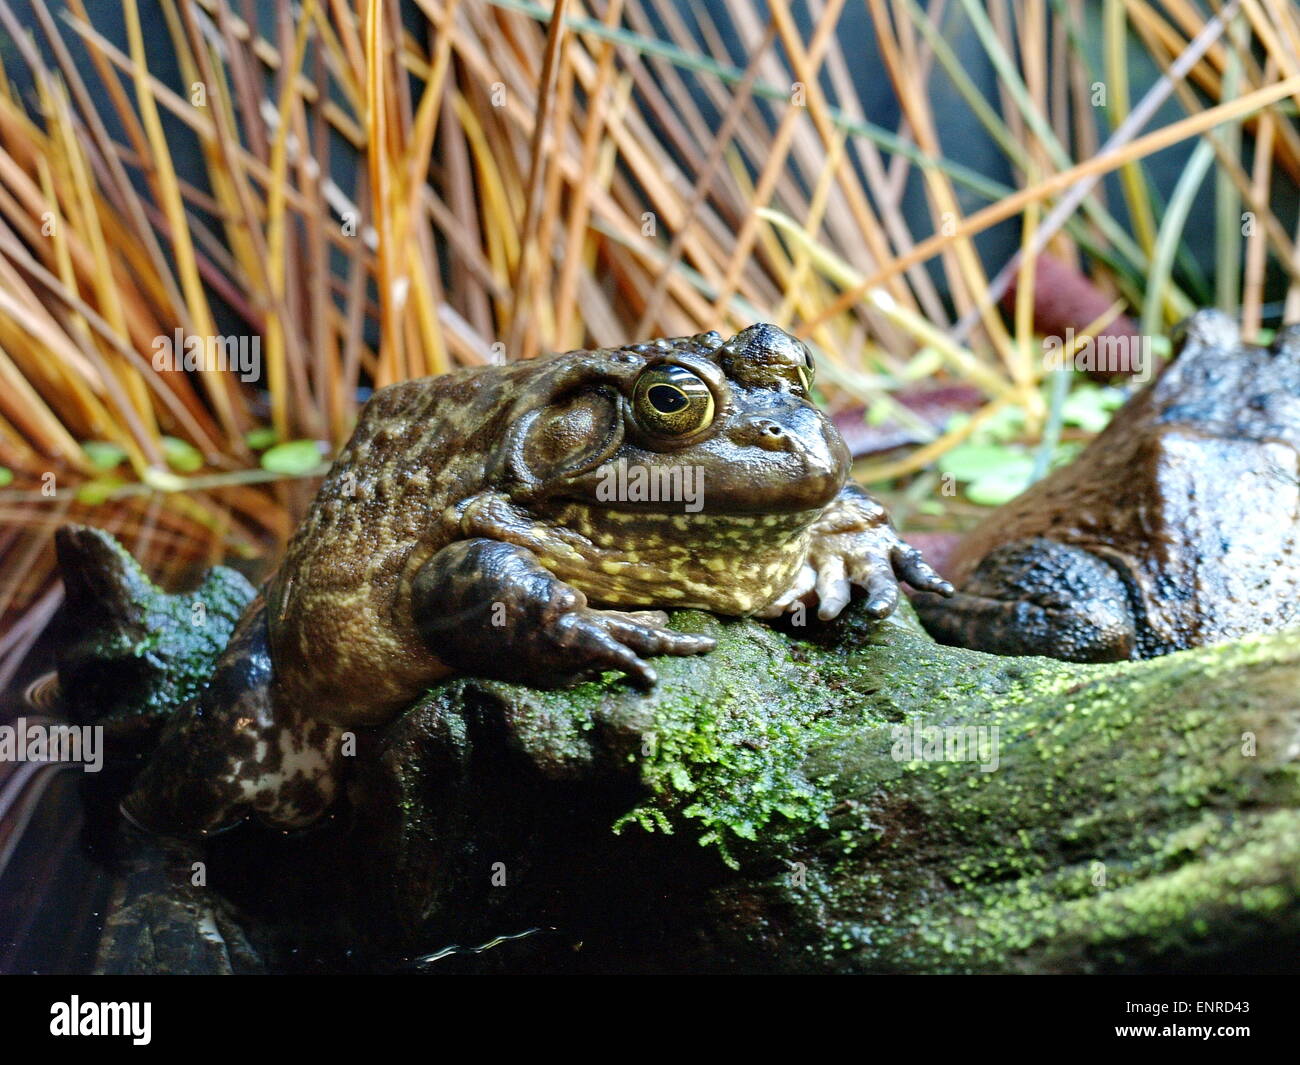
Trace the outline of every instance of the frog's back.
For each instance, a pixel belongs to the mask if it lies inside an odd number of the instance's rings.
[[[1146,496],[1141,523],[1121,545],[1139,568],[1148,606],[1147,621],[1155,649],[1166,651],[1288,627],[1300,619],[1300,343],[1300,328],[1284,328],[1268,348],[1242,343],[1234,321],[1216,318],[1215,330],[1194,349],[1179,356],[1155,386],[1150,420],[1142,434],[1147,456],[1135,476]]]
[[[520,375],[515,368],[491,367],[398,383],[377,391],[362,409],[352,436],[335,460],[267,590],[272,656],[277,664],[277,685],[283,697],[320,707],[320,716],[340,724],[366,723],[380,719],[444,669],[416,634],[402,592],[402,577],[448,542],[443,510],[481,487]]]
[[[989,517],[962,542],[953,564],[959,584],[999,545],[1040,538],[1080,548],[1107,560],[1124,575],[1139,603],[1153,648],[1160,652],[1295,624],[1300,610],[1300,326],[1283,330],[1270,348],[1241,344],[1235,322],[1211,311],[1197,316],[1183,351],[1158,380],[1132,399],[1073,463],[1052,473]]]

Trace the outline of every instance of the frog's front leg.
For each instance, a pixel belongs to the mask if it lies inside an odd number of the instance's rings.
[[[760,613],[771,618],[792,609],[814,590],[819,604],[818,615],[823,621],[836,617],[850,600],[852,585],[860,586],[867,594],[866,612],[879,619],[887,616],[897,607],[900,579],[923,591],[950,597],[954,588],[926,563],[918,550],[905,543],[892,527],[884,507],[855,485],[847,484],[814,523],[807,559],[789,588]]]
[[[1078,662],[1118,661],[1138,657],[1138,627],[1127,586],[1116,568],[1081,548],[1042,538],[1033,538],[1002,545],[980,562],[957,594],[947,602],[932,595],[918,595],[913,603],[925,628],[938,641],[997,654],[1042,655]]]
[[[417,629],[432,652],[446,665],[472,674],[545,687],[562,686],[607,670],[618,670],[643,687],[656,683],[656,672],[641,656],[699,654],[713,649],[715,641],[709,637],[679,633],[666,628],[667,616],[659,611],[630,612],[592,609],[583,593],[557,578],[525,547],[484,537],[455,542],[437,553],[417,571],[412,584],[412,609]]]

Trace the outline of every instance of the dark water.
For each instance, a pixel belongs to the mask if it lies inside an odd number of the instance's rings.
[[[84,774],[79,767],[17,765],[17,772],[6,773],[0,788],[0,863],[0,969],[2,973],[81,973],[91,971],[114,881],[103,861],[95,857],[93,841],[87,838],[80,777]]]

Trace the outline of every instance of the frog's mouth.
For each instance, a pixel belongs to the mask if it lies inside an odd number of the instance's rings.
[[[604,512],[689,517],[696,516],[761,518],[773,515],[793,516],[798,525],[798,515],[823,509],[840,492],[846,478],[847,460],[841,465],[834,454],[824,460],[799,447],[780,454],[740,448],[723,441],[721,456],[702,451],[663,455],[647,452],[614,458],[589,471],[564,480],[556,480],[542,492],[535,494],[531,502],[541,503],[548,498],[557,507],[573,501]]]
[[[699,464],[633,462],[621,457],[603,465],[585,480],[580,494],[567,497],[565,501],[579,503],[611,513],[697,516],[705,512],[707,499],[706,468]]]

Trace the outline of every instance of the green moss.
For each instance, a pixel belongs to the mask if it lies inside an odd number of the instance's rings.
[[[803,886],[774,879],[762,887],[805,920],[818,922],[823,966],[909,971],[1137,967],[1219,950],[1269,927],[1272,937],[1300,933],[1297,909],[1300,775],[1289,752],[1297,713],[1292,698],[1300,671],[1300,634],[1288,633],[1131,665],[1030,669],[1000,699],[965,711],[999,727],[1003,759],[996,773],[978,774],[968,762],[890,766],[883,736],[844,733],[813,757],[816,765],[843,767],[835,797],[855,804],[854,814],[834,819],[835,837],[811,842],[799,855],[814,873]],[[868,825],[883,844],[863,850],[846,847]],[[1255,736],[1257,755],[1242,755],[1242,733]]]
[[[678,614],[673,625],[689,631],[708,631],[720,641],[703,678],[691,662],[668,663],[664,697],[655,698],[653,732],[635,760],[650,796],[619,820],[616,829],[634,823],[648,830],[670,831],[676,822],[695,834],[702,845],[716,846],[728,864],[738,867],[748,844],[759,843],[765,852],[777,838],[792,838],[814,826],[825,826],[836,800],[833,771],[809,772],[806,761],[818,742],[845,727],[878,728],[902,721],[912,707],[1008,691],[1011,684],[1003,670],[988,667],[988,657],[935,646],[907,616],[857,632],[846,631],[828,645],[822,629],[816,638],[790,639],[749,622],[719,623],[700,615]],[[1053,672],[1055,663],[1044,663],[1034,672]],[[882,674],[891,677],[891,684],[880,684]]]

